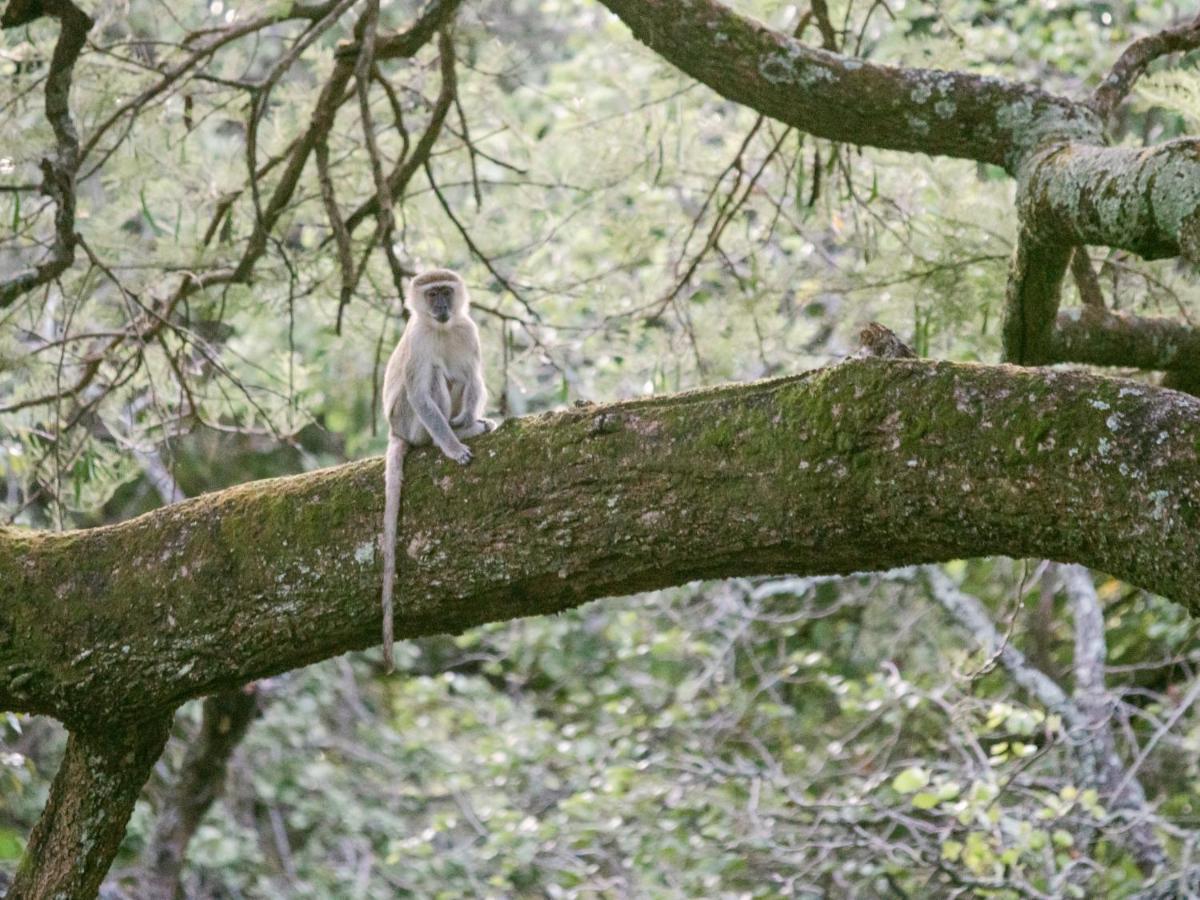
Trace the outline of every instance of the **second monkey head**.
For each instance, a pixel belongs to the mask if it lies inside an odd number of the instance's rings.
[[[469,298],[465,284],[457,273],[447,269],[435,269],[418,274],[409,284],[407,306],[412,314],[436,326],[445,326],[454,318],[466,314]]]

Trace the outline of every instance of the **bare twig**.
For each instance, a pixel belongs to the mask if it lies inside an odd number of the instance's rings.
[[[378,210],[376,235],[383,248],[388,263],[397,297],[403,297],[403,280],[411,275],[400,262],[395,252],[393,199],[389,184],[384,172],[370,105],[369,91],[376,47],[376,34],[379,12],[379,0],[369,0],[365,14],[359,55],[355,65],[355,75],[363,133],[376,193]],[[340,335],[343,311],[349,300],[349,295],[343,292],[337,315],[336,330]]]
[[[399,200],[405,195],[409,182],[426,163],[438,138],[457,91],[456,60],[453,41],[449,33],[443,31],[439,36],[439,50],[441,86],[427,125],[411,154],[404,158],[388,176],[388,189],[393,200]],[[352,233],[365,218],[378,214],[379,200],[377,193],[367,200],[346,218],[346,229]]]
[[[341,279],[339,298],[339,323],[342,309],[348,304],[357,280],[349,234],[340,213],[329,167],[329,151],[327,139],[323,138],[317,142],[315,150],[316,164],[322,199],[329,225],[334,238]]]

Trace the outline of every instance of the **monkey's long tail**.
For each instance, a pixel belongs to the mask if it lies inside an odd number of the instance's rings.
[[[396,541],[403,483],[403,466],[408,444],[394,435],[389,435],[385,466],[385,507],[383,527],[383,549],[384,566],[382,592],[382,609],[383,617],[382,630],[384,659],[387,673],[394,670],[394,638],[393,593],[396,571]]]

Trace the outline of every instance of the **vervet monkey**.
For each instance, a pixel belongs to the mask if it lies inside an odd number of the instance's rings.
[[[389,672],[394,669],[393,594],[396,566],[396,544],[404,461],[408,447],[433,442],[449,458],[465,466],[473,456],[463,440],[495,429],[494,422],[481,416],[486,403],[478,330],[468,313],[469,295],[463,280],[452,270],[434,268],[411,279],[405,302],[411,317],[387,364],[383,386],[383,403],[389,429],[385,469],[385,509],[383,527],[384,568],[382,594],[384,661]]]

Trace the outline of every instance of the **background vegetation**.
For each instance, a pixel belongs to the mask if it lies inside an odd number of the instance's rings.
[[[1101,724],[1149,802],[1132,820],[1104,806],[1064,728],[1064,710],[1020,681],[1017,665],[944,606],[953,585],[978,602],[1007,646],[1070,695],[1081,683],[1080,604],[1055,564],[994,559],[916,570],[843,579],[772,579],[705,583],[398,646],[400,675],[383,677],[375,650],[329,661],[255,685],[258,714],[228,765],[228,785],[191,840],[183,883],[188,897],[935,896],[1129,896],[1190,868],[1199,812],[1196,624],[1177,606],[1098,574],[1093,597],[1107,630]],[[1013,182],[987,166],[820,142],[715,96],[632,40],[620,21],[593,2],[474,2],[464,5],[456,22],[457,93],[436,146],[397,204],[397,249],[404,267],[447,265],[462,271],[475,296],[494,408],[506,416],[804,370],[844,358],[866,321],[883,321],[923,356],[996,361],[1007,263],[1014,247]],[[246,184],[247,110],[299,31],[283,24],[230,44],[197,74],[115,122],[82,163],[77,217],[88,260],[31,300],[0,311],[0,522],[60,529],[118,521],[186,495],[382,452],[377,392],[382,364],[403,326],[386,255],[372,252],[348,303],[317,178],[302,180],[256,270],[256,280],[190,295],[184,321],[108,355],[100,376],[72,392],[98,346],[164,301],[190,274],[234,261],[255,224],[255,202],[221,203]],[[1070,93],[1096,84],[1128,42],[1177,20],[1187,10],[1166,2],[836,2],[828,4],[839,47],[879,61],[998,74]],[[74,114],[85,139],[181,53],[184,35],[265,11],[219,1],[181,5],[135,0],[89,8],[99,23],[75,70]],[[0,271],[13,270],[39,237],[38,161],[53,142],[40,91],[59,26],[45,18],[0,36]],[[0,864],[18,859],[65,743],[55,723],[9,713],[0,730]],[[1107,251],[1093,260],[1110,307],[1191,319],[1200,313],[1194,279],[1178,265]],[[274,86],[256,132],[258,166],[286,150],[330,71],[349,24],[329,28]],[[1186,59],[1145,79],[1119,120],[1119,143],[1136,146],[1193,130],[1200,115],[1200,80]],[[109,889],[134,893],[160,815],[201,724],[199,703],[187,705],[131,823]],[[391,87],[372,96],[379,121],[400,113],[414,142],[430,118],[441,83],[435,46],[390,68]],[[375,194],[356,110],[345,110],[329,139],[332,180],[345,214]],[[1150,875],[1127,839],[1131,821],[1149,821],[1170,862]],[[784,31],[803,23],[806,6],[747,1],[735,5]],[[381,3],[381,28],[400,28],[416,14],[414,3]],[[384,128],[380,152],[395,158],[406,140]],[[373,218],[354,234],[356,259],[369,246]]]

